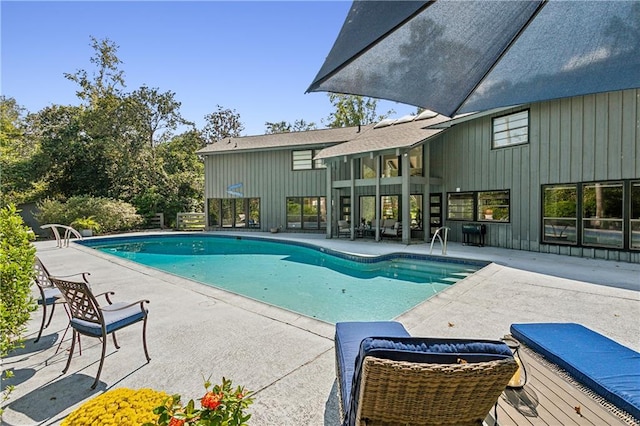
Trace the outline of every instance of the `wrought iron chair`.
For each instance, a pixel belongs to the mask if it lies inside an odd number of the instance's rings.
[[[102,293],[107,301],[107,305],[101,306],[86,282],[74,282],[51,277],[51,281],[61,292],[66,301],[71,316],[70,323],[73,330],[73,338],[68,360],[63,372],[67,372],[73,355],[76,336],[83,335],[100,338],[102,342],[102,353],[98,370],[95,380],[91,388],[95,389],[101,373],[106,353],[106,344],[107,336],[111,333],[116,349],[120,348],[117,342],[115,332],[123,328],[141,321],[143,322],[143,344],[146,360],[150,362],[146,340],[146,330],[148,311],[145,304],[149,304],[149,300],[140,300],[132,303],[122,302],[113,303],[110,298],[115,292]]]
[[[57,304],[65,302],[59,289],[55,287],[51,281],[49,272],[40,259],[36,255],[36,259],[34,264],[35,276],[34,280],[40,293],[40,297],[37,302],[43,309],[43,315],[41,325],[37,337],[34,341],[35,344],[40,340],[43,330],[48,327],[50,323]],[[83,272],[58,278],[65,278],[75,276],[81,276],[83,281],[86,283],[88,282],[87,277],[91,274],[87,272]],[[51,305],[51,311],[47,321],[47,307]],[[62,340],[64,340],[68,327],[63,336]]]

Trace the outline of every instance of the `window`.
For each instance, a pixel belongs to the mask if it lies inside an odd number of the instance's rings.
[[[640,181],[636,182],[631,182],[630,201],[631,206],[630,211],[630,247],[633,249],[640,249]]]
[[[326,229],[326,197],[289,197],[287,200],[287,228],[292,229]]]
[[[410,195],[410,211],[411,225],[410,225],[412,229],[422,229],[423,222],[423,218],[422,209],[423,198],[421,194]]]
[[[409,154],[410,168],[410,176],[423,176],[423,145],[412,149]]]
[[[500,117],[493,118],[493,136],[492,140],[493,144],[493,148],[499,148],[519,144],[528,143],[529,111],[525,110],[520,112]]]
[[[474,192],[468,192],[466,193],[448,193],[448,200],[447,219],[452,220],[474,220]]]
[[[400,196],[396,195],[390,196],[381,196],[381,219],[394,219],[397,221],[401,220],[400,203]]]
[[[378,157],[371,158],[367,157],[363,157],[360,161],[361,166],[360,169],[360,177],[363,179],[370,179],[376,177],[376,171],[375,162],[377,161]]]
[[[543,187],[543,242],[563,243],[577,244],[577,225],[578,197],[576,185],[557,185]]]
[[[618,248],[623,248],[624,244],[623,237],[623,184],[620,182],[612,183],[597,183],[583,184],[582,189],[583,202],[582,215],[582,243],[586,245],[602,246]]]
[[[231,198],[229,199],[208,199],[208,226],[213,227],[226,227],[241,228],[245,227],[252,228],[260,228],[260,198]]]
[[[361,221],[364,220],[366,225],[371,226],[373,225],[375,218],[375,196],[360,196],[359,201],[360,199],[360,210],[359,210]]]
[[[307,170],[314,169],[325,168],[323,160],[313,160],[313,158],[318,152],[318,150],[300,150],[298,151],[292,151],[292,170]]]
[[[382,170],[382,177],[386,178],[393,177],[397,177],[401,175],[399,157],[394,154],[392,155],[383,155],[382,159],[383,163]]]
[[[508,190],[502,191],[495,191],[479,192],[477,195],[477,214],[478,220],[485,221],[509,222],[510,218],[510,194]]]

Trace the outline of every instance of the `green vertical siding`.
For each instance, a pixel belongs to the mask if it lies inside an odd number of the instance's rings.
[[[499,115],[526,109],[530,110],[529,144],[491,149],[492,115],[455,125],[431,143],[431,176],[442,177],[443,193],[452,192],[459,188],[463,191],[479,191],[509,189],[511,193],[511,224],[488,224],[487,244],[508,248],[545,251],[571,255],[583,255],[640,262],[640,253],[627,253],[603,249],[587,249],[540,244],[541,186],[545,184],[640,178],[640,90],[636,89],[543,102],[504,112]],[[447,222],[452,229],[452,239],[462,241],[461,222]]]

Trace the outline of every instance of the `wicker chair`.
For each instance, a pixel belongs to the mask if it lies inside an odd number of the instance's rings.
[[[353,329],[365,323],[341,323],[354,326],[338,330],[336,334],[336,367],[341,416],[343,426],[402,425],[481,425],[493,407],[517,369],[517,364],[504,342],[460,339],[434,339],[410,337],[367,337],[355,349]],[[355,368],[344,365],[355,357]],[[394,336],[398,335],[397,330],[391,330]],[[341,389],[345,384],[351,389]]]
[[[42,306],[43,310],[42,322],[37,336],[33,343],[36,343],[39,341],[44,329],[48,327],[50,323],[57,304],[64,303],[64,299],[59,289],[54,286],[50,279],[50,275],[47,269],[39,258],[37,256],[34,264],[35,276],[34,280],[40,293],[40,297],[37,301],[38,304]],[[81,276],[85,284],[90,273],[86,272],[70,275],[61,278],[76,276]],[[47,307],[51,305],[51,310],[47,321]],[[68,326],[63,337],[63,341],[68,329]]]
[[[95,389],[101,373],[106,353],[106,344],[107,336],[111,333],[116,349],[120,348],[117,342],[115,332],[123,328],[141,321],[143,322],[143,344],[146,360],[150,362],[146,340],[146,330],[148,311],[145,304],[150,302],[146,300],[141,300],[131,303],[121,302],[113,303],[110,298],[114,293],[110,291],[97,296],[104,296],[109,305],[101,306],[86,282],[73,282],[51,277],[51,281],[61,292],[67,303],[71,317],[70,324],[73,330],[73,340],[66,366],[62,372],[67,373],[73,355],[76,336],[81,335],[100,338],[102,342],[102,353],[98,370],[95,380],[91,388]]]

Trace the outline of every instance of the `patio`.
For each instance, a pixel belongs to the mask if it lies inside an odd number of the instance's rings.
[[[255,391],[255,402],[250,408],[252,425],[339,425],[335,382],[333,342],[334,326],[155,270],[73,244],[68,248],[58,248],[54,241],[38,241],[36,245],[40,257],[54,276],[89,270],[93,291],[115,291],[114,300],[150,299],[147,336],[151,361],[146,365],[140,337],[141,326],[132,326],[118,333],[119,351],[109,342],[101,381],[94,392],[90,388],[98,365],[100,348],[97,339],[82,338],[82,356],[74,355],[69,373],[62,375],[70,342],[68,334],[57,355],[56,349],[67,324],[66,316],[58,311],[38,344],[33,343],[39,327],[41,311],[37,311],[30,322],[25,347],[3,360],[3,367],[14,369],[16,388],[7,404],[3,420],[6,425],[55,425],[84,401],[107,390],[118,387],[141,388],[148,387],[182,395],[184,399],[199,398],[203,395],[203,378],[211,377],[214,383],[224,376]],[[496,262],[397,318],[414,336],[471,337],[497,339],[508,333],[510,324],[517,322],[578,322],[636,350],[640,350],[637,328],[640,317],[640,265],[500,249],[471,247],[449,242],[448,256],[490,260]],[[404,245],[392,242],[329,240],[322,235],[255,233],[264,237],[302,240],[344,251],[371,254],[403,251],[429,253],[429,244]],[[517,413],[503,398],[499,415],[500,424],[552,423],[555,413],[539,409],[541,418],[532,420]],[[587,424],[588,418],[565,412],[577,424]],[[536,388],[539,397],[546,390],[541,386]]]

